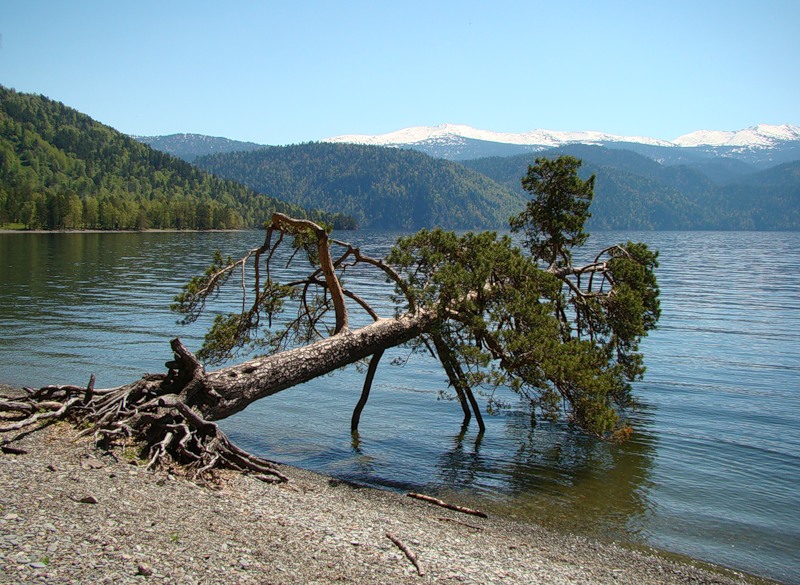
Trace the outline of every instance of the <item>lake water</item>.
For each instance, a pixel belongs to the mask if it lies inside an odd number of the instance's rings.
[[[651,233],[603,233],[592,238],[592,245],[629,239],[644,241],[660,250],[663,317],[659,327],[644,343],[649,373],[635,388],[642,406],[633,416],[635,438],[620,446],[584,437],[562,424],[540,424],[533,429],[523,408],[486,417],[488,431],[480,437],[474,425],[460,435],[461,410],[456,402],[437,399],[447,380],[435,361],[397,349],[385,355],[361,422],[359,441],[353,442],[348,423],[363,382],[363,373],[352,367],[266,399],[224,422],[224,427],[240,445],[269,458],[365,484],[393,489],[423,491],[501,514],[595,537],[656,547],[791,583],[800,583],[800,242],[799,233],[727,233],[659,232]],[[177,325],[167,306],[183,283],[206,266],[215,248],[232,255],[261,243],[258,231],[229,233],[57,234],[0,234],[0,383],[35,386],[57,383],[86,384],[92,372],[101,388],[126,383],[146,372],[161,372],[170,354],[168,340],[176,335],[196,351],[208,320],[186,327]],[[385,253],[397,234],[357,232],[340,234],[376,257]],[[350,283],[391,315],[383,280],[356,275]],[[392,358],[402,358],[403,366],[391,366]]]

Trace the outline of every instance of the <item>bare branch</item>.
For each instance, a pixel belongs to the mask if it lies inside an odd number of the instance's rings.
[[[409,492],[406,496],[428,502],[449,509],[463,513],[483,518],[488,518],[487,514],[479,510],[469,508],[453,504],[451,504],[437,498],[413,492]]]
[[[370,265],[374,266],[386,274],[390,281],[397,285],[404,294],[409,303],[409,311],[414,312],[417,308],[410,293],[407,283],[402,278],[391,266],[387,264],[381,259],[373,258],[362,253],[360,249],[339,241],[334,241],[339,245],[347,247],[349,253],[353,254],[357,262],[361,262]]]
[[[384,351],[381,349],[372,356],[369,363],[368,369],[360,398],[353,412],[351,419],[351,433],[357,433],[361,414],[368,400],[375,374],[379,363]]]
[[[326,231],[317,224],[308,220],[300,220],[291,218],[281,213],[273,213],[272,224],[276,229],[282,229],[290,232],[299,230],[311,232],[316,236],[320,266],[324,276],[335,309],[336,323],[334,335],[348,329],[348,314],[341,285],[336,274],[330,253],[329,239]]]
[[[416,569],[419,576],[424,576],[425,573],[421,566],[417,557],[402,541],[390,532],[386,532],[386,536],[400,549],[414,566]]]

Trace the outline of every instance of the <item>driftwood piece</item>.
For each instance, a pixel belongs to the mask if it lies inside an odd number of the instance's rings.
[[[411,492],[406,495],[410,497],[432,503],[442,507],[463,513],[472,515],[484,518],[488,517],[486,513],[478,510],[451,504],[437,498],[417,493]]]
[[[400,549],[414,566],[417,569],[418,575],[422,576],[425,574],[420,564],[416,554],[412,551],[398,538],[390,532],[386,532],[386,536]]]
[[[28,453],[26,450],[6,445],[3,445],[0,449],[1,452],[5,454],[20,455],[24,455]]]
[[[35,413],[23,420],[8,425],[0,426],[0,432],[8,432],[22,429],[48,419],[59,419],[75,404],[79,401],[79,398],[74,397],[63,403],[54,403],[58,406],[57,410],[49,412],[41,411]],[[51,402],[44,402],[45,406],[50,406]]]

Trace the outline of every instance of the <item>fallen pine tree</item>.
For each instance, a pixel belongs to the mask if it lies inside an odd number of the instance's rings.
[[[266,480],[285,480],[273,463],[239,449],[215,423],[246,408],[252,403],[343,367],[369,359],[364,387],[351,421],[354,433],[384,350],[404,344],[437,357],[461,406],[465,425],[474,417],[481,431],[485,428],[474,388],[492,400],[496,388],[512,388],[539,417],[566,416],[582,429],[597,436],[623,438],[630,432],[620,413],[634,404],[630,383],[645,373],[638,342],[656,325],[660,311],[655,273],[657,255],[642,244],[629,242],[602,249],[589,264],[573,266],[572,249],[586,242],[584,227],[593,193],[593,177],[584,182],[576,176],[580,161],[568,156],[554,160],[538,159],[522,182],[533,196],[526,209],[511,221],[512,230],[524,234],[524,249],[492,232],[458,235],[438,229],[401,238],[385,260],[373,258],[355,247],[332,238],[322,225],[276,213],[266,228],[264,243],[235,260],[217,255],[209,268],[186,285],[173,306],[186,323],[196,320],[224,286],[239,287],[242,299],[241,311],[217,316],[196,356],[176,338],[164,373],[150,374],[118,388],[96,389],[93,375],[86,387],[54,386],[26,390],[25,397],[0,401],[0,432],[6,445],[14,441],[13,434],[53,420],[71,420],[101,443],[132,439],[141,445],[149,467],[178,463],[199,478],[222,467],[252,472]],[[344,283],[343,275],[358,266],[377,271],[393,286],[396,314],[383,317]],[[305,263],[307,270],[302,277],[279,279],[278,250],[291,249],[288,264]],[[229,361],[242,352],[266,355],[208,372],[205,365]],[[350,328],[350,311],[363,310],[373,321],[364,327]]]

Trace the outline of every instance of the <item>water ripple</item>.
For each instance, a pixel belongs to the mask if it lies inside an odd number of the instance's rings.
[[[393,357],[409,358],[406,350],[395,350],[385,357],[363,417],[358,442],[349,435],[349,418],[364,376],[351,368],[259,402],[222,424],[236,442],[269,458],[385,488],[425,490],[500,513],[597,536],[638,541],[797,584],[800,565],[796,543],[800,542],[800,434],[800,233],[656,233],[597,234],[591,242],[593,248],[622,240],[644,241],[660,251],[659,277],[663,314],[660,326],[643,344],[649,372],[635,388],[642,405],[632,416],[634,439],[622,445],[599,442],[577,433],[566,423],[541,423],[532,429],[528,412],[520,406],[487,418],[488,432],[459,434],[461,415],[459,404],[436,398],[446,387],[445,376],[434,361],[415,354],[404,367],[389,366]],[[260,245],[263,235],[257,232],[195,234],[0,234],[0,382],[34,386],[55,383],[85,384],[92,371],[104,387],[125,383],[148,371],[162,371],[170,338],[179,335],[190,348],[198,348],[211,317],[186,328],[177,326],[168,306],[187,278],[202,271],[217,248],[226,256]],[[384,280],[353,269],[346,280],[387,316],[393,312]],[[398,234],[363,232],[345,235],[373,256],[382,256]],[[239,309],[233,295],[221,296],[222,311]],[[354,321],[365,324],[370,318],[361,314]]]

